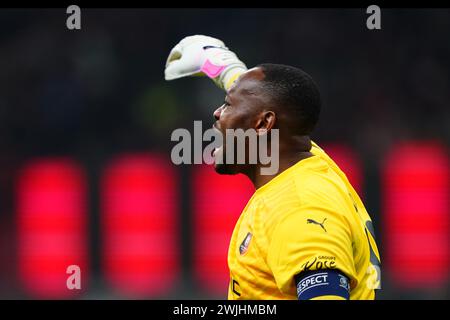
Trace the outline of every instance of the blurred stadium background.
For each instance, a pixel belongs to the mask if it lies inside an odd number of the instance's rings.
[[[382,30],[368,31],[365,9],[82,9],[82,30],[67,30],[65,9],[1,9],[0,17],[0,299],[54,299],[226,299],[228,277],[226,262],[228,242],[234,223],[252,192],[251,184],[242,176],[218,176],[210,167],[198,165],[175,166],[170,162],[171,132],[176,128],[193,128],[193,120],[203,120],[206,127],[213,123],[212,112],[223,100],[223,93],[205,78],[190,78],[168,83],[163,80],[164,64],[170,49],[186,35],[205,34],[220,38],[249,66],[264,62],[292,64],[310,73],[319,85],[324,101],[322,116],[313,138],[333,156],[359,191],[373,219],[382,258],[382,290],[379,299],[450,299],[450,172],[448,148],[450,141],[450,9],[382,9]],[[69,291],[66,287],[66,266],[78,264],[82,271],[82,290]]]

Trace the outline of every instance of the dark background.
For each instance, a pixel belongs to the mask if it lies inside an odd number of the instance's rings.
[[[382,29],[371,31],[366,28],[367,13],[362,9],[82,9],[82,30],[67,30],[65,8],[55,9],[0,9],[0,286],[0,298],[38,298],[46,296],[27,289],[20,265],[16,216],[18,207],[17,180],[21,170],[36,159],[70,158],[79,163],[87,175],[89,226],[87,230],[90,284],[77,298],[130,297],[122,292],[111,293],[101,264],[100,174],[110,159],[121,154],[148,152],[169,155],[174,143],[170,141],[170,133],[177,128],[193,129],[193,120],[203,120],[207,128],[213,123],[212,112],[223,101],[223,94],[209,79],[193,78],[165,82],[163,76],[165,62],[170,49],[185,36],[201,33],[222,39],[249,67],[265,62],[289,64],[300,67],[313,76],[320,88],[324,103],[321,119],[313,138],[319,145],[338,144],[347,146],[360,161],[364,182],[363,199],[374,221],[382,257],[386,249],[397,250],[383,228],[383,221],[389,221],[383,210],[383,160],[402,142],[421,146],[437,143],[445,158],[444,184],[448,173],[447,148],[450,142],[450,9],[382,9]],[[179,196],[171,200],[180,204],[177,214],[181,227],[179,245],[179,277],[167,293],[139,293],[138,298],[224,298],[226,293],[201,289],[192,278],[194,259],[192,244],[192,190],[188,182],[192,177],[192,166],[177,166]],[[386,299],[449,298],[448,265],[450,239],[444,236],[434,241],[446,243],[442,257],[429,263],[444,263],[436,285],[406,277],[406,281],[396,281],[388,260],[383,272],[383,289],[378,297]],[[444,219],[450,214],[447,195],[443,201]],[[418,147],[413,155],[422,158],[422,148]],[[428,212],[424,210],[422,219],[426,222]],[[428,199],[425,192],[418,197]]]

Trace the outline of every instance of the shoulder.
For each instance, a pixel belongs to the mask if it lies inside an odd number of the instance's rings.
[[[332,211],[337,213],[341,212],[344,213],[348,211],[350,201],[348,187],[342,179],[328,163],[321,157],[316,155],[312,157],[308,164],[303,167],[301,171],[296,172],[292,177],[295,188],[295,192],[300,202],[302,207],[308,207],[312,206]]]

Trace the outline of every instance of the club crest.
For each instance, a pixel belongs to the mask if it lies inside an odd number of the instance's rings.
[[[252,235],[249,231],[245,238],[241,244],[239,248],[239,251],[241,255],[245,254],[248,250],[249,245],[252,237]]]

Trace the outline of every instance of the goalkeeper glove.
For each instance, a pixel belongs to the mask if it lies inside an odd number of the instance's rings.
[[[207,36],[199,35],[184,37],[171,51],[167,60],[165,70],[165,80],[172,80],[189,76],[199,76],[206,75],[210,78],[222,89],[228,90],[238,76],[248,69],[243,62],[238,59],[235,53],[229,50],[221,40]]]

